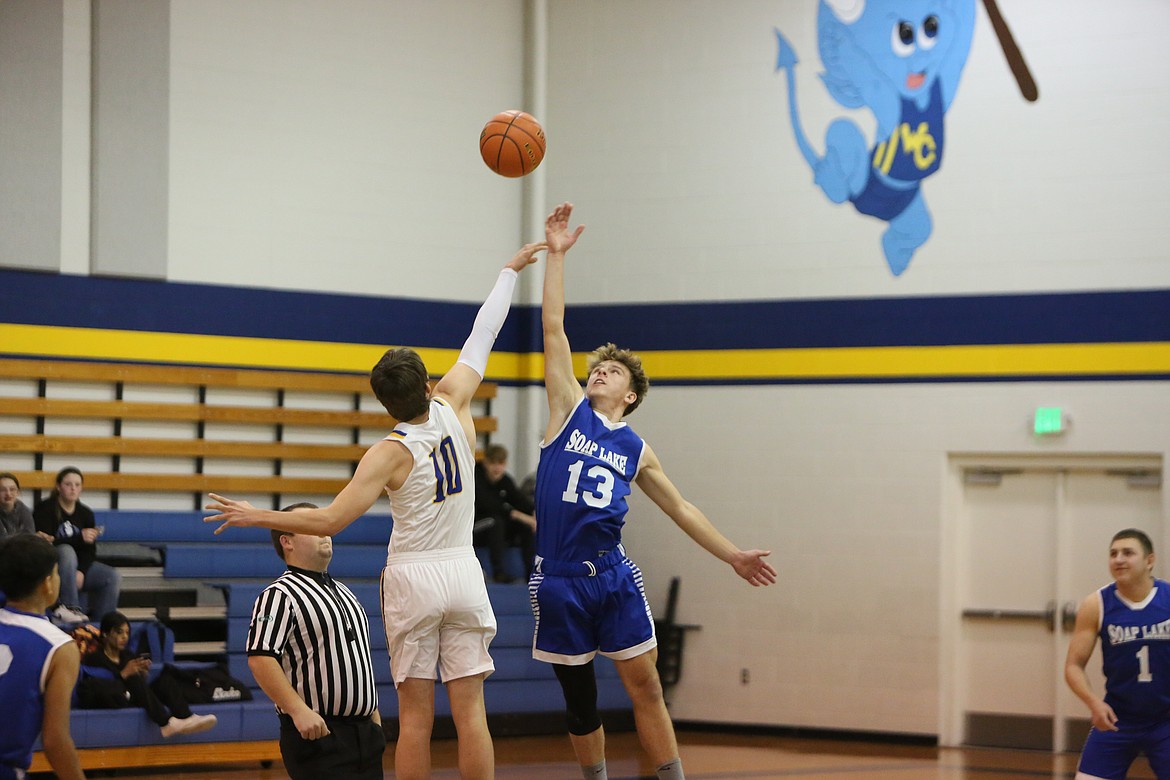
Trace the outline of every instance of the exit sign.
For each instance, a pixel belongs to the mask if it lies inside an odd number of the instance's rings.
[[[1062,408],[1058,407],[1037,407],[1033,422],[1033,430],[1036,435],[1052,435],[1064,433],[1065,418]]]

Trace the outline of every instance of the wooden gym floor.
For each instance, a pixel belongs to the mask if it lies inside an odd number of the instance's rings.
[[[688,780],[976,780],[1036,780],[1040,778],[1072,779],[1075,774],[1077,755],[975,748],[956,749],[862,741],[681,731],[679,735],[680,750]],[[567,737],[507,737],[495,739],[498,780],[579,780],[580,774],[574,762]],[[87,777],[113,776],[141,780],[173,780],[177,774],[185,780],[277,780],[288,777],[279,763],[265,770],[256,763],[116,771],[116,775],[89,770]],[[634,733],[621,733],[608,736],[608,773],[610,780],[654,780],[654,769],[643,758]],[[453,780],[459,777],[455,764],[454,740],[435,740],[433,754],[434,780]],[[1141,761],[1128,776],[1134,780],[1153,780],[1153,773]],[[394,778],[392,748],[390,744],[384,761],[386,778]]]

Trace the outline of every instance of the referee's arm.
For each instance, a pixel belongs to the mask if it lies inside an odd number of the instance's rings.
[[[247,657],[250,670],[263,691],[277,706],[280,710],[290,716],[303,739],[316,740],[331,733],[321,715],[309,708],[289,682],[279,661],[272,656],[256,654]]]

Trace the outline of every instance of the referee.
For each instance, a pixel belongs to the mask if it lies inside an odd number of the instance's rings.
[[[382,757],[385,747],[372,666],[368,618],[352,592],[326,572],[333,554],[331,537],[271,531],[275,552],[288,564],[288,570],[262,592],[255,603],[247,641],[250,670],[264,692],[275,702],[281,723],[280,748],[285,767],[291,779],[383,780]],[[282,511],[316,508],[303,502]]]

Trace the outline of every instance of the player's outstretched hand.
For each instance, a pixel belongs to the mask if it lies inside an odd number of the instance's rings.
[[[536,253],[548,248],[547,242],[535,242],[526,244],[519,250],[507,264],[506,267],[510,268],[518,273],[531,264],[537,262]]]
[[[572,247],[585,228],[582,224],[570,231],[569,224],[573,207],[571,203],[565,202],[556,206],[546,221],[546,241],[549,252],[565,253]]]
[[[738,551],[730,562],[737,574],[755,587],[765,586],[776,583],[776,571],[774,567],[763,559],[771,554],[771,551],[759,550]]]
[[[222,524],[213,532],[216,536],[229,527],[247,527],[255,524],[249,513],[257,510],[248,501],[235,501],[213,493],[208,493],[212,503],[207,504],[204,508],[219,513],[203,518],[204,523],[218,522]]]

